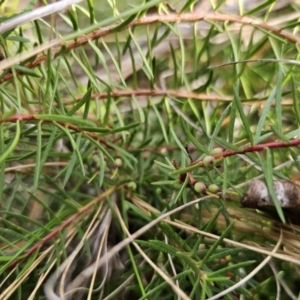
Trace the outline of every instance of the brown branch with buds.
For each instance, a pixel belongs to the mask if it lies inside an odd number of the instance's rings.
[[[300,139],[294,139],[288,142],[283,142],[279,141],[262,144],[251,146],[246,147],[240,150],[227,150],[221,153],[214,155],[214,158],[223,158],[239,154],[243,154],[251,152],[259,152],[264,150],[267,148],[273,149],[276,148],[283,148],[299,146],[300,144]],[[200,161],[196,161],[191,164],[191,165],[195,165],[200,163]]]
[[[233,156],[239,154],[244,154],[252,152],[259,152],[264,150],[267,148],[283,148],[299,146],[300,144],[300,139],[295,139],[288,142],[279,142],[281,141],[273,142],[245,147],[240,150],[224,150],[221,148],[217,148],[213,149],[211,154],[198,161],[192,161],[187,146],[186,149],[191,161],[190,165],[180,171],[178,167],[176,162],[172,162],[176,170],[173,175],[178,174],[178,178],[181,183],[183,183],[188,175],[189,181],[188,186],[195,189],[195,191],[203,194],[207,193],[207,191],[214,194],[218,194],[220,192],[220,188],[216,184],[212,184],[207,187],[203,182],[197,182],[192,175],[191,171],[186,172],[183,170],[193,166],[198,167],[202,167],[206,169],[209,169],[217,165],[215,163],[226,157]],[[299,197],[296,199],[300,198],[300,186],[299,189]],[[300,199],[299,201],[299,208],[300,206]]]

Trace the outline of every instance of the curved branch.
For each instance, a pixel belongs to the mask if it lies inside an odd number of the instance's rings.
[[[64,48],[64,52],[68,52],[83,45],[87,44],[89,40],[96,40],[110,34],[130,28],[160,23],[198,22],[199,21],[227,22],[249,25],[265,31],[268,31],[294,44],[300,44],[300,37],[299,37],[279,28],[269,25],[266,23],[255,20],[248,17],[240,17],[217,13],[213,14],[189,13],[184,14],[177,14],[161,15],[157,14],[149,16],[145,16],[132,22],[125,26],[120,26],[120,24],[104,28],[99,29],[86,35],[79,37],[74,41],[67,42],[67,43],[62,40],[56,40],[40,46],[44,51],[52,48],[52,56],[56,57],[60,55],[60,51]],[[34,56],[36,53],[31,52],[23,53],[12,58],[4,60],[0,62],[0,70],[5,70],[24,60]],[[25,64],[25,67],[33,69],[38,66],[47,59],[46,55],[42,54],[29,63]],[[13,76],[13,74],[9,73],[1,79],[0,83],[10,80]],[[21,72],[17,73],[21,75]]]

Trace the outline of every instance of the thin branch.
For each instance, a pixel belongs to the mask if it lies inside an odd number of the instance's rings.
[[[171,96],[177,98],[192,99],[208,101],[223,101],[230,102],[232,101],[232,97],[221,96],[217,95],[213,95],[201,93],[197,93],[177,90],[172,90],[150,89],[138,89],[134,90],[116,90],[111,92],[93,93],[90,98],[94,100],[97,99],[107,99],[108,96],[115,98],[123,97],[142,96]],[[83,96],[76,97],[76,101],[81,100]],[[67,101],[63,103],[68,103]]]
[[[76,41],[65,42],[62,40],[56,40],[53,46],[53,41],[49,42],[49,45],[43,48],[44,52],[47,49],[53,49],[52,53],[53,57],[59,56],[63,46],[65,52],[68,52],[83,45],[87,44],[89,40],[95,40],[108,35],[117,31],[121,31],[135,27],[159,23],[200,22],[198,21],[228,22],[237,23],[243,25],[249,25],[262,30],[270,32],[294,44],[300,44],[300,37],[299,37],[279,28],[269,25],[266,23],[252,19],[248,17],[237,17],[218,13],[212,14],[190,13],[183,14],[177,14],[161,15],[157,14],[149,16],[146,16],[132,22],[125,26],[119,26],[120,24],[100,29],[83,36],[77,38]],[[8,69],[24,60],[34,56],[30,50],[29,52],[16,55],[14,58],[6,59],[0,62],[0,70]],[[42,54],[29,63],[25,64],[25,67],[33,69],[38,66],[46,60],[48,56]],[[0,83],[10,80],[13,76],[13,73],[9,73],[3,77]],[[17,73],[21,76],[21,71]]]
[[[300,144],[300,139],[294,139],[287,142],[283,142],[279,141],[262,144],[251,146],[246,147],[240,150],[227,150],[219,154],[215,155],[214,154],[214,158],[223,158],[240,154],[243,154],[251,152],[259,152],[264,150],[267,148],[272,149],[285,148],[299,146]],[[195,161],[190,165],[194,165],[201,164],[201,160],[197,160],[199,161]]]
[[[60,231],[76,221],[76,219],[82,215],[82,214],[87,213],[88,210],[94,207],[96,203],[103,200],[108,196],[114,192],[116,190],[122,187],[123,186],[118,186],[120,187],[113,187],[104,192],[90,202],[88,204],[81,208],[79,210],[60,225],[55,228],[45,237],[39,241],[29,249],[26,251],[22,258],[14,260],[13,262],[9,264],[10,269],[11,268],[18,264],[24,259],[32,254],[47,242],[56,236]]]
[[[17,172],[22,172],[24,173],[28,170],[26,169],[31,169],[36,167],[36,163],[30,163],[32,164],[18,165],[6,168],[5,169],[5,174]],[[68,162],[46,162],[43,167],[50,167],[67,166],[68,164]],[[24,169],[26,170],[21,170]]]
[[[106,141],[97,135],[88,131],[83,130],[78,127],[75,125],[62,121],[44,119],[38,118],[37,119],[35,115],[17,114],[3,120],[0,120],[0,123],[12,122],[21,121],[38,121],[43,120],[41,121],[51,123],[55,122],[61,125],[62,126],[79,133],[85,134],[94,140],[106,145],[108,147],[110,146],[108,145],[107,145]]]
[[[208,69],[213,69],[227,66],[239,64],[244,63],[265,63],[269,62],[274,63],[274,62],[279,63],[283,63],[295,65],[300,66],[300,62],[298,60],[288,59],[274,59],[270,58],[264,59],[265,58],[261,58],[259,59],[251,59],[235,61],[225,63],[208,67]]]
[[[152,89],[140,89],[135,89],[117,90],[106,92],[97,92],[91,94],[91,100],[103,99],[107,99],[109,96],[113,98],[132,97],[132,96],[139,97],[145,96],[146,97],[153,97],[160,96],[164,97],[166,96],[170,96],[174,98],[185,99],[189,99],[203,101],[215,101],[232,102],[233,98],[232,96],[222,96],[215,94],[198,93],[186,91],[169,89],[163,90],[158,88]],[[264,104],[268,98],[266,95],[261,97],[256,97],[245,99],[241,99],[241,101],[248,105],[259,104]],[[80,95],[75,98],[75,100],[68,98],[63,98],[63,103],[66,105],[72,104],[76,101],[80,101],[85,95]],[[282,100],[282,105],[293,105],[293,99],[286,99],[284,103]]]

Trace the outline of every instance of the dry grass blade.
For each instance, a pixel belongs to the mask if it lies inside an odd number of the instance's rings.
[[[190,299],[184,292],[184,291],[179,288],[174,281],[153,262],[145,253],[139,246],[137,243],[133,242],[132,243],[137,250],[142,256],[145,260],[153,269],[156,272],[169,284],[174,291],[177,296],[178,297],[185,300],[189,300]],[[122,228],[128,237],[131,237],[131,235],[127,228],[117,207],[115,207],[115,211],[117,215]]]
[[[10,30],[29,22],[36,20],[36,19],[44,17],[63,10],[67,7],[74,4],[82,2],[84,0],[63,0],[58,2],[57,2],[38,8],[34,9],[31,11],[20,15],[20,16],[13,18],[8,21],[4,22],[0,24],[0,34],[2,34]]]
[[[231,287],[218,294],[213,296],[213,297],[208,298],[208,300],[213,300],[218,299],[223,296],[228,294],[236,289],[241,286],[245,285],[249,279],[255,275],[267,264],[268,264],[272,257],[269,255],[251,272],[244,278],[240,281]],[[281,244],[282,238],[282,232],[278,241],[271,253],[274,254],[276,253],[278,249]]]

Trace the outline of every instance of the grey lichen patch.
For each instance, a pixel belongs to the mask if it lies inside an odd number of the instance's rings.
[[[256,179],[251,181],[248,189],[241,200],[241,204],[246,207],[257,208],[269,206],[274,206],[274,203],[271,198],[268,192],[268,188],[264,182]],[[274,192],[282,208],[293,208],[300,209],[300,186],[291,181],[285,180],[275,180],[273,184]]]

